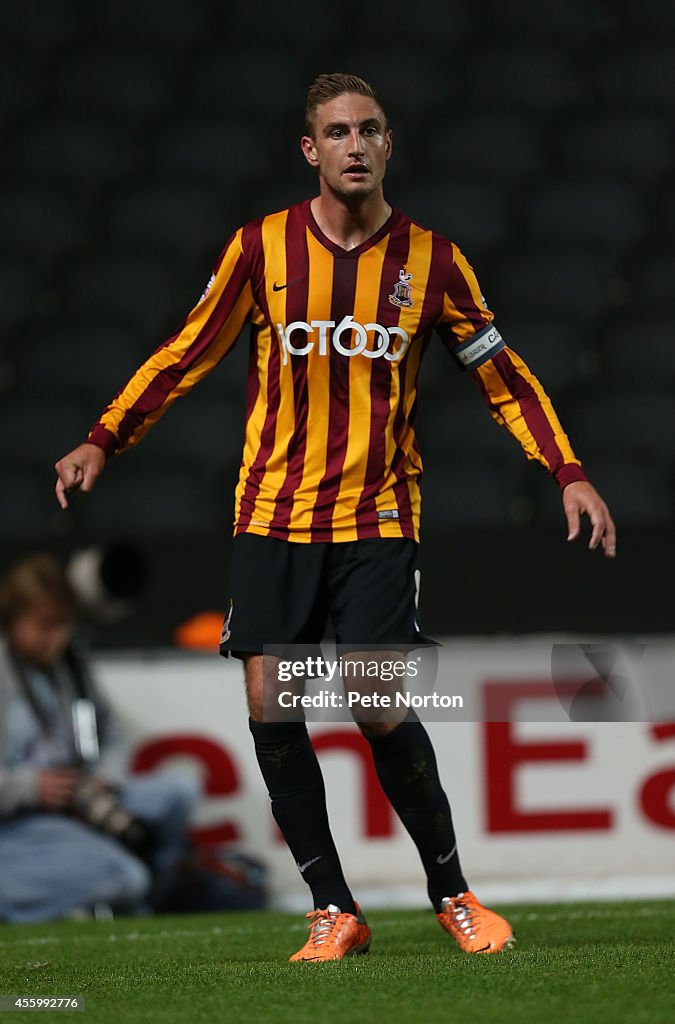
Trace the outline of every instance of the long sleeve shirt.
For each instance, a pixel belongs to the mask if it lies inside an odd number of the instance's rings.
[[[322,233],[307,201],[244,225],[234,234],[221,254],[208,287],[181,327],[150,356],[93,425],[88,439],[110,455],[133,446],[181,394],[186,393],[229,353],[247,322],[251,327],[244,452],[235,497],[235,530],[300,542],[343,541],[379,537],[419,537],[421,458],[415,432],[420,365],[434,332],[476,382],[493,418],[514,434],[528,458],[542,462],[561,487],[586,478],[541,384],[501,336],[484,301],[474,271],[456,245],[395,210],[377,233],[352,250],[343,250]]]

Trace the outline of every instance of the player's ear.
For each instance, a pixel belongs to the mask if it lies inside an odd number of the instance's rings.
[[[391,157],[392,151],[392,133],[391,129],[387,129],[385,136],[385,156],[388,161]]]
[[[314,140],[308,136],[303,136],[300,143],[302,151],[308,163],[313,167],[318,167],[319,161],[316,146]]]

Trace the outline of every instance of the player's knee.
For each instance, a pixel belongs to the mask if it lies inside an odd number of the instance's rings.
[[[264,721],[264,706],[262,688],[252,688],[247,686],[247,699],[249,714],[250,718],[256,721]]]
[[[400,721],[370,722],[359,721],[355,721],[358,727],[366,739],[376,739],[389,734],[401,724]]]
[[[264,716],[263,687],[263,657],[259,655],[249,655],[245,660],[245,679],[247,700],[250,718],[256,721],[262,721]]]

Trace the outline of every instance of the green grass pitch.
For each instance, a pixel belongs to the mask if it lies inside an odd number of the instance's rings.
[[[307,929],[302,917],[274,912],[116,920],[108,923],[62,922],[42,925],[0,926],[0,994],[85,995],[87,1008],[83,1014],[41,1012],[40,1017],[118,1023],[242,1021],[246,1024],[319,1024],[333,1020],[359,1024],[405,1024],[409,1022],[544,1024],[597,1022],[651,1024],[675,1020],[675,901],[513,906],[499,908],[511,919],[518,941],[514,950],[495,956],[469,956],[460,952],[440,928],[430,911],[375,911],[368,915],[374,937],[370,955],[324,965],[286,963],[286,958],[303,943]],[[35,1021],[35,1012],[11,1012],[5,1020]]]

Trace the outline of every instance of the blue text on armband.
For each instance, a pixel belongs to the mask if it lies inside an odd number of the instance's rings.
[[[491,324],[457,347],[454,351],[454,355],[465,370],[472,371],[494,356],[505,347],[505,343],[501,335],[495,326]]]

